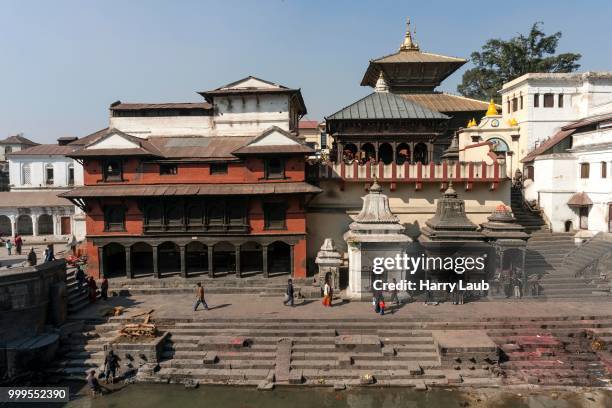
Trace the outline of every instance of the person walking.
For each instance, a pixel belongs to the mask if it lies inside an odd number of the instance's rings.
[[[285,299],[283,303],[286,305],[294,306],[294,290],[293,286],[292,279],[288,279],[287,287],[285,297]]]
[[[106,300],[108,299],[108,290],[109,284],[108,280],[106,276],[103,276],[100,286],[101,299]]]
[[[56,259],[54,255],[54,251],[53,244],[48,244],[47,247],[45,261],[43,262],[48,262],[53,261]]]
[[[323,301],[323,305],[326,307],[331,307],[332,305],[332,297],[331,299],[332,294],[332,290],[328,280],[326,279],[324,286],[323,293],[324,294]]]
[[[20,235],[18,233],[15,237],[14,241],[15,243],[16,253],[17,255],[21,255],[22,253],[22,247],[23,241]]]
[[[8,255],[11,256],[12,254],[12,247],[13,245],[9,237],[6,241],[5,245],[7,249]]]
[[[380,315],[383,316],[385,311],[385,307],[386,307],[384,300],[384,297],[381,291],[380,293],[380,297],[378,301]]]
[[[194,306],[194,311],[196,311],[199,305],[202,304],[205,310],[209,310],[209,309],[204,297],[204,288],[203,288],[201,283],[199,282],[197,283],[196,292],[196,300]]]
[[[117,369],[119,365],[118,357],[114,354],[113,350],[110,350],[105,358],[104,366],[105,378],[106,383],[114,383],[115,378]]]
[[[90,275],[87,281],[88,291],[90,303],[95,303],[97,296],[97,285],[94,278]]]
[[[28,264],[29,266],[33,266],[37,264],[37,257],[33,247],[32,247],[29,252],[27,258]]]
[[[80,290],[83,290],[83,287],[86,282],[86,277],[81,265],[77,265],[77,268],[75,274],[75,279]]]

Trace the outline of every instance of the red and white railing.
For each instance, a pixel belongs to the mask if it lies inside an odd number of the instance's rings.
[[[465,187],[470,188],[472,183],[491,183],[491,189],[495,189],[500,182],[507,179],[505,162],[499,162],[488,164],[484,162],[459,162],[451,164],[445,163],[432,163],[426,164],[418,163],[412,164],[406,163],[399,165],[395,163],[387,164],[380,162],[376,164],[360,164],[356,161],[350,164],[344,163],[323,163],[319,164],[317,175],[319,179],[339,179],[349,182],[371,182],[375,180],[394,183],[417,183],[417,189],[421,183],[446,183],[450,181],[454,183],[467,183]]]

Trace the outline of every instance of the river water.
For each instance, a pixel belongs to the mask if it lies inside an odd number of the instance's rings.
[[[436,389],[425,392],[398,388],[357,388],[340,391],[335,391],[330,388],[296,388],[278,387],[272,391],[257,391],[254,387],[204,386],[194,389],[187,389],[179,385],[138,385],[121,386],[106,395],[90,398],[84,388],[79,391],[80,395],[63,407],[73,408],[111,408],[115,407],[138,408],[173,407],[188,408],[194,407],[227,408],[393,408],[399,407],[418,408],[453,408],[468,407],[519,408],[579,408],[586,407],[607,408],[612,407],[612,391],[592,390],[571,392],[559,391],[547,391],[531,392],[527,391],[473,390],[464,391]]]

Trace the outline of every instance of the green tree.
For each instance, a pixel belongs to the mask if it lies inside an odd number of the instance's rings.
[[[457,88],[458,92],[467,97],[483,100],[494,98],[498,104],[501,100],[497,92],[501,89],[503,84],[527,73],[541,73],[545,72],[558,73],[573,72],[580,67],[579,60],[582,54],[574,53],[565,53],[554,55],[562,34],[558,32],[547,36],[540,28],[543,22],[535,22],[527,35],[520,34],[506,41],[499,39],[491,39],[487,41],[480,52],[472,52],[471,61],[476,67],[466,70],[462,78],[462,82]]]

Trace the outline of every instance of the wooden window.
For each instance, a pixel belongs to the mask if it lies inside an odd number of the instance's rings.
[[[230,225],[244,225],[246,220],[246,207],[245,202],[241,201],[230,201],[227,206],[227,210],[228,214],[229,222]]]
[[[210,175],[227,174],[228,172],[228,164],[226,163],[211,163],[210,166]]]
[[[518,98],[514,97],[512,100],[512,111],[515,112],[518,110]]]
[[[526,169],[527,176],[526,179],[534,180],[534,166],[527,166]]]
[[[535,95],[534,93],[533,107],[535,107],[535,108],[539,107],[539,103],[540,95],[536,93]]]
[[[580,168],[580,172],[582,180],[583,179],[588,179],[589,177],[590,167],[589,163],[581,163]]]
[[[166,209],[166,215],[165,220],[167,225],[178,226],[183,224],[183,210],[181,205],[175,205],[169,204]]]
[[[607,178],[607,162],[601,162],[601,178],[603,179]]]
[[[178,166],[175,164],[160,164],[159,169],[159,174],[162,175],[176,175],[178,172]]]
[[[554,107],[554,94],[548,93],[546,94],[544,94],[544,98],[543,103],[544,108],[550,108]]]
[[[208,225],[213,226],[221,226],[225,224],[225,219],[224,208],[223,204],[215,203],[211,203],[208,209],[208,218],[207,216]]]
[[[264,219],[265,229],[286,229],[286,203],[265,203],[263,207],[264,211]]]
[[[104,210],[105,231],[125,231],[125,208],[122,206],[106,206]]]
[[[268,179],[280,179],[284,178],[284,163],[282,159],[276,158],[271,158],[266,160],[265,165],[265,177]]]
[[[108,160],[103,163],[103,181],[122,181],[122,165],[121,161],[117,160]]]
[[[69,164],[71,165],[68,165],[68,178],[67,182],[70,186],[74,185],[75,177],[74,169],[74,165],[73,164]]]
[[[327,147],[327,135],[325,132],[321,132],[320,135],[320,145],[322,149],[328,148]]]
[[[70,235],[71,233],[71,218],[69,217],[61,217],[60,220],[60,229],[61,235]]]
[[[580,206],[579,209],[580,224],[580,228],[584,230],[588,230],[588,223],[589,207],[587,206]]]
[[[54,183],[54,168],[53,164],[46,164],[45,167],[45,184],[48,185],[53,185]]]
[[[559,94],[558,97],[558,107],[561,108],[564,106],[564,96],[563,94]]]
[[[511,111],[511,101],[509,97],[507,100],[507,112],[510,113]]]
[[[31,173],[30,164],[24,164],[22,168],[22,184],[25,185],[30,185],[31,183]]]
[[[522,110],[523,108],[523,98],[522,94],[519,98],[519,109]]]
[[[145,219],[145,223],[150,226],[161,226],[163,221],[162,218],[162,211],[161,204],[153,204],[147,208]]]
[[[191,207],[190,207],[188,211],[188,224],[191,225],[202,225],[204,220],[204,214],[202,205],[195,205]]]

